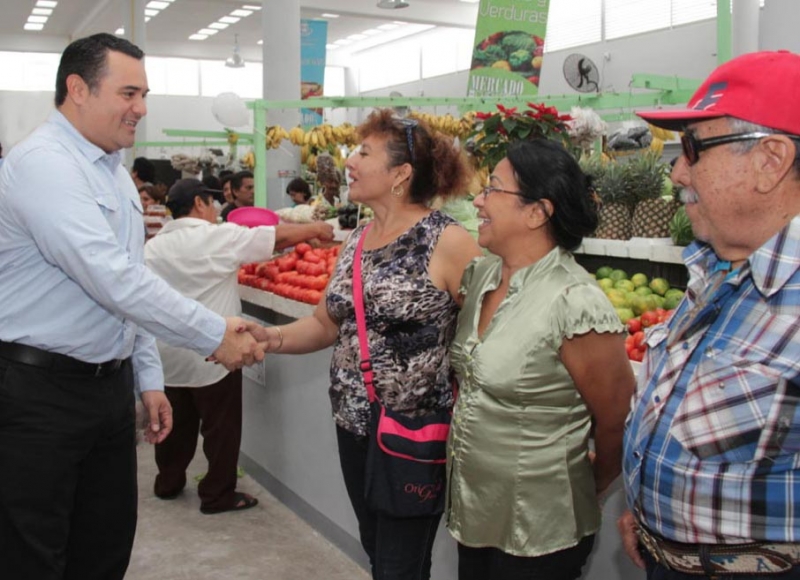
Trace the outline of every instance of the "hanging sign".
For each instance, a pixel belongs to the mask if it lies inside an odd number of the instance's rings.
[[[550,0],[480,0],[472,61],[468,84],[467,96],[512,96],[537,94],[543,59],[544,41]]]
[[[302,19],[301,24],[301,99],[323,96],[324,77],[326,57],[327,31],[327,21]],[[302,109],[302,126],[313,126],[321,124],[323,119],[322,109]]]

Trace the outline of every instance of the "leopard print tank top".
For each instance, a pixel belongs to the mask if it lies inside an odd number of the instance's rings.
[[[453,406],[453,393],[449,378],[450,371],[448,349],[454,335],[458,308],[450,293],[435,287],[428,274],[430,258],[441,234],[448,225],[458,224],[455,220],[435,210],[387,246],[362,252],[362,269],[365,313],[369,347],[375,378],[376,393],[387,408],[412,415]],[[369,420],[369,403],[359,368],[360,354],[352,292],[353,258],[356,245],[363,230],[361,226],[352,233],[342,250],[328,289],[326,305],[330,316],[340,325],[330,368],[331,387],[329,392],[335,421],[342,428],[358,435],[367,434]]]

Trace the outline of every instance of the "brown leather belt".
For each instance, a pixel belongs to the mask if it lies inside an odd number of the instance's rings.
[[[638,531],[640,543],[650,554],[657,563],[669,569],[693,575],[715,577],[719,575],[754,574],[776,574],[789,571],[796,564],[800,562],[800,544],[788,543],[709,544],[686,544],[663,539],[640,525]]]
[[[31,346],[18,343],[0,341],[0,357],[19,363],[44,369],[54,372],[99,378],[111,375],[119,371],[122,366],[129,359],[115,359],[101,363],[89,363],[61,354],[47,351]]]

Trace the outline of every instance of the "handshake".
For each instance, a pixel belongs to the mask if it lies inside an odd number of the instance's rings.
[[[280,347],[271,347],[267,331],[264,327],[255,322],[245,320],[239,317],[227,317],[226,322],[226,330],[221,344],[208,359],[223,365],[230,371],[236,370],[263,360],[265,354]]]

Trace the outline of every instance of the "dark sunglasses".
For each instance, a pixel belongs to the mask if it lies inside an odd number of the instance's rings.
[[[756,140],[776,134],[786,135],[782,133],[751,132],[745,133],[738,133],[705,139],[698,139],[692,131],[685,131],[681,137],[682,152],[690,166],[695,164],[699,159],[699,154],[703,151],[718,146],[738,142]],[[800,140],[800,136],[788,135],[793,140]]]
[[[396,118],[395,121],[405,130],[406,138],[412,166],[414,165],[416,161],[414,146],[413,130],[418,126],[418,120],[407,118]]]

